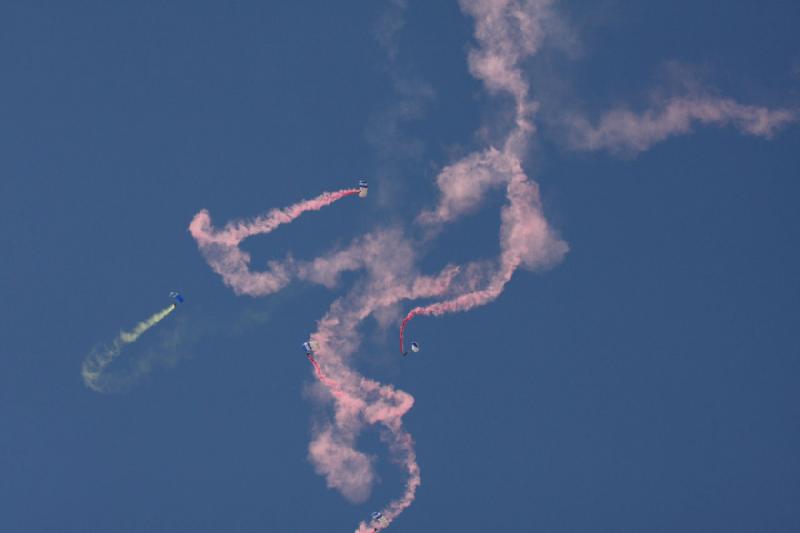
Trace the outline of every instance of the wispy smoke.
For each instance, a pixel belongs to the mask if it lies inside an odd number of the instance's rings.
[[[386,507],[384,515],[390,521],[410,504],[419,483],[419,472],[410,436],[402,429],[402,417],[414,403],[410,394],[363,377],[351,368],[349,360],[360,346],[358,327],[367,317],[393,307],[403,300],[437,296],[445,293],[458,273],[456,267],[447,267],[435,276],[421,275],[414,270],[416,259],[413,245],[397,230],[377,230],[355,240],[347,247],[305,263],[293,263],[290,269],[281,263],[273,263],[269,268],[273,271],[276,265],[292,277],[333,286],[340,273],[349,270],[366,269],[365,278],[345,296],[335,301],[326,315],[319,321],[317,331],[311,335],[316,358],[311,358],[315,374],[330,395],[318,396],[324,401],[333,401],[334,415],[330,421],[316,425],[308,455],[318,473],[325,476],[329,486],[338,490],[351,501],[358,502],[368,498],[375,478],[371,460],[355,448],[356,438],[366,426],[380,424],[383,428],[382,437],[392,451],[392,458],[404,467],[409,476],[404,494]],[[260,278],[261,273],[251,272],[242,273],[238,246],[215,250],[215,255],[205,255],[235,292],[242,294],[264,293],[275,285],[255,285],[252,280]],[[270,224],[238,222],[229,225],[243,235],[267,233],[275,228]],[[224,241],[226,232],[192,231],[202,251],[209,240]]]
[[[787,109],[775,109],[741,104],[729,98],[699,95],[671,98],[658,102],[655,107],[637,114],[627,109],[614,109],[602,115],[595,126],[584,116],[574,115],[567,119],[570,132],[570,143],[573,148],[585,150],[599,150],[603,149],[622,154],[634,154],[648,149],[656,143],[677,135],[689,133],[695,124],[724,126],[731,125],[744,134],[769,139],[785,126],[797,120],[797,113]]]
[[[104,370],[118,357],[125,346],[135,342],[146,332],[160,322],[176,309],[175,303],[171,305],[154,314],[145,320],[139,323],[130,331],[122,331],[109,345],[101,345],[94,348],[82,363],[82,376],[86,386],[98,392],[109,392],[116,389],[119,384],[119,380],[108,376]],[[145,368],[141,371],[150,371]]]
[[[476,20],[475,36],[480,46],[469,52],[470,71],[494,94],[511,96],[515,111],[512,128],[501,141],[501,148],[492,147],[469,155],[444,169],[436,179],[441,194],[437,207],[420,214],[417,220],[422,225],[435,227],[450,222],[478,207],[487,190],[500,186],[505,187],[508,203],[502,208],[500,235],[501,254],[486,282],[481,283],[478,275],[474,274],[464,285],[471,288],[446,300],[412,309],[401,322],[400,343],[402,351],[405,328],[414,317],[422,315],[438,316],[446,313],[464,311],[489,303],[500,295],[519,266],[531,269],[551,266],[562,259],[568,248],[549,225],[542,212],[537,185],[528,179],[523,167],[528,139],[535,130],[532,119],[538,105],[528,100],[529,88],[519,64],[537,51],[545,36],[544,20],[550,19],[550,1],[544,0],[529,2],[461,0],[461,8]],[[466,268],[467,273],[480,272],[475,268]]]
[[[238,247],[239,243],[250,236],[269,233],[282,224],[290,223],[305,212],[319,210],[345,197],[357,195],[359,189],[347,189],[334,192],[324,193],[314,199],[302,201],[282,209],[275,209],[250,221],[245,220],[229,223],[221,230],[214,229],[208,212],[203,210],[196,214],[189,226],[189,230],[209,264],[237,294],[256,296],[271,294],[285,287],[291,278],[290,263],[270,263],[270,270],[257,273],[250,272],[250,255]]]
[[[404,180],[400,179],[404,174],[417,171],[420,161],[426,153],[426,145],[420,137],[412,134],[407,130],[409,125],[423,118],[430,103],[435,100],[436,94],[432,85],[420,77],[410,62],[402,61],[399,52],[399,39],[406,22],[407,0],[389,0],[373,31],[376,40],[385,56],[382,66],[392,85],[392,90],[380,107],[371,114],[363,133],[375,156],[375,170],[371,177],[378,185],[374,199],[381,208],[386,210],[397,204],[397,199],[403,192]]]
[[[344,270],[364,270],[363,278],[344,296],[334,301],[310,338],[316,347],[312,363],[321,388],[317,397],[332,404],[333,417],[315,425],[309,452],[310,461],[331,486],[356,503],[368,497],[375,479],[371,458],[354,448],[358,436],[367,426],[378,425],[394,460],[408,474],[404,492],[381,511],[389,524],[412,502],[421,480],[411,436],[403,429],[402,418],[413,405],[412,395],[360,375],[352,367],[351,358],[360,349],[359,327],[367,317],[390,314],[404,301],[440,297],[440,302],[414,309],[413,313],[434,315],[481,306],[498,297],[519,266],[532,269],[549,266],[561,260],[567,248],[547,223],[541,209],[537,186],[527,178],[522,162],[528,138],[534,131],[532,118],[537,106],[528,100],[529,89],[518,64],[536,52],[543,35],[540,19],[548,13],[549,2],[488,2],[464,1],[461,8],[475,19],[478,46],[469,53],[470,70],[495,94],[511,96],[515,116],[499,146],[480,150],[445,168],[437,179],[441,195],[437,206],[420,214],[416,222],[436,233],[436,228],[452,222],[470,210],[478,208],[483,195],[492,187],[505,187],[508,203],[501,210],[500,236],[501,254],[495,261],[478,260],[464,267],[448,265],[435,275],[423,275],[417,271],[417,246],[399,229],[378,229],[358,238],[348,246],[307,262],[273,261],[261,272],[250,271],[250,257],[238,247],[245,237],[268,232],[308,210],[328,205],[342,196],[324,194],[317,199],[270,213],[253,221],[229,223],[222,231],[213,230],[208,213],[202,210],[194,219],[189,229],[210,265],[237,294],[262,295],[279,290],[295,277],[333,287]],[[361,522],[358,533],[372,532],[379,524]]]
[[[157,369],[174,367],[183,360],[193,357],[208,340],[221,335],[233,337],[244,335],[254,330],[260,330],[270,321],[289,298],[296,297],[304,289],[296,285],[267,300],[244,308],[238,316],[212,316],[193,308],[192,304],[182,306],[165,322],[151,324],[148,330],[142,329],[149,324],[153,317],[139,324],[131,332],[122,332],[110,343],[96,346],[82,364],[82,376],[87,386],[98,392],[109,393],[122,393],[128,391]],[[150,329],[145,343],[137,342]],[[161,311],[154,316],[161,316]]]
[[[344,271],[362,271],[361,277],[345,294],[334,301],[309,338],[315,347],[309,356],[316,381],[311,396],[330,408],[330,413],[314,424],[308,455],[316,471],[348,500],[359,503],[367,499],[375,482],[374,458],[356,449],[357,438],[367,427],[376,426],[393,459],[407,474],[404,491],[380,511],[389,524],[412,503],[421,480],[412,438],[403,427],[402,419],[415,403],[412,395],[359,374],[352,363],[362,344],[361,326],[369,316],[382,321],[388,316],[399,318],[400,307],[416,300],[435,301],[413,307],[401,322],[401,350],[406,327],[415,316],[436,316],[488,304],[500,296],[518,268],[533,270],[551,267],[563,259],[569,248],[543,215],[538,186],[526,174],[528,145],[536,130],[535,117],[540,104],[532,99],[522,65],[539,51],[549,31],[563,32],[549,0],[460,0],[461,10],[475,20],[475,43],[468,56],[470,72],[482,82],[488,92],[511,104],[511,119],[487,145],[444,167],[437,177],[439,202],[415,216],[416,227],[424,229],[424,245],[436,238],[441,228],[480,208],[488,190],[504,188],[507,201],[500,211],[499,238],[500,252],[496,259],[479,258],[465,265],[445,265],[438,273],[426,274],[419,272],[421,247],[400,227],[380,227],[354,239],[351,243],[306,262],[291,259],[270,261],[262,271],[252,271],[249,255],[238,247],[246,237],[270,232],[305,212],[329,205],[354,191],[323,194],[315,199],[270,212],[254,220],[230,223],[221,230],[214,230],[207,211],[198,212],[189,228],[207,262],[237,294],[263,295],[278,291],[296,278],[334,288]],[[595,148],[626,144],[640,149],[698,121],[735,124],[748,133],[768,136],[790,117],[721,100],[717,101],[677,101],[645,119],[609,119],[594,128],[575,119],[578,145]],[[382,34],[390,59],[396,56],[396,37],[403,19],[385,19]],[[355,532],[370,533],[386,525],[362,520]],[[395,17],[402,16],[405,0],[392,3]],[[619,133],[637,130],[638,134]]]
[[[389,60],[394,61],[398,53],[397,35],[405,24],[405,12],[408,6],[407,0],[389,0],[387,8],[381,15],[374,29],[374,35],[378,43],[385,51]]]

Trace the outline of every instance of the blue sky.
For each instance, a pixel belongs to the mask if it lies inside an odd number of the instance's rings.
[[[334,290],[300,282],[265,298],[237,297],[208,266],[186,228],[197,210],[208,208],[219,224],[370,179],[370,199],[333,206],[243,245],[257,264],[288,254],[309,260],[380,226],[410,227],[418,211],[437,203],[436,177],[443,167],[484,146],[508,116],[508,101],[489,95],[467,67],[475,23],[453,2],[410,2],[404,10],[389,2],[282,4],[177,2],[156,6],[93,2],[6,2],[0,9],[0,139],[4,148],[0,166],[0,367],[0,530],[23,532],[291,532],[348,531],[402,491],[403,478],[374,430],[363,431],[357,448],[374,456],[379,480],[366,503],[352,504],[327,486],[307,459],[312,420],[325,409],[308,396],[313,377],[299,346],[334,300],[359,282],[360,272],[347,273]],[[411,326],[424,351],[403,361],[397,354],[397,330],[368,320],[354,365],[361,373],[411,393],[417,401],[403,420],[415,443],[423,480],[415,501],[389,531],[794,531],[800,487],[797,323],[800,318],[798,178],[800,129],[788,124],[770,139],[744,134],[736,126],[694,124],[691,133],[669,137],[638,154],[583,150],[571,145],[560,118],[580,111],[595,124],[608,110],[627,106],[638,114],[653,106],[653,93],[682,96],[685,85],[702,86],[703,94],[770,109],[796,109],[799,83],[798,8],[781,2],[646,4],[616,0],[588,8],[575,1],[556,5],[565,29],[521,66],[540,110],[524,167],[541,188],[543,212],[571,250],[558,265],[540,272],[518,271],[497,301],[466,313],[416,319]],[[121,371],[144,360],[155,362],[152,371],[123,393],[100,395],[84,386],[79,368],[88,351],[162,307],[174,288],[186,294],[187,304],[120,357]],[[492,190],[477,211],[449,226],[418,261],[422,272],[438,272],[444,265],[497,256],[501,193]],[[391,61],[375,35],[387,36],[387,20],[398,22]]]

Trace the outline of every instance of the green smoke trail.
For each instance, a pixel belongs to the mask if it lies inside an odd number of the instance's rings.
[[[176,305],[172,304],[137,324],[131,331],[122,331],[110,344],[97,347],[89,354],[82,364],[82,376],[86,386],[98,392],[106,392],[107,388],[103,385],[102,377],[104,369],[118,356],[125,345],[133,343],[143,334],[165,318],[175,310]]]

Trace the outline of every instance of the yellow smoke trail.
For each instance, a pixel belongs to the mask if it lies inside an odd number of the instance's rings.
[[[140,336],[164,319],[175,310],[177,304],[171,304],[138,324],[130,331],[122,331],[111,344],[95,348],[87,357],[82,364],[82,376],[86,386],[98,392],[102,392],[106,390],[101,380],[104,369],[118,356],[125,345],[135,342]]]

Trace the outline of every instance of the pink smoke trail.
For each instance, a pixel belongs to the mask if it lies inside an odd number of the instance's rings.
[[[402,320],[400,331],[400,345],[401,353],[404,353],[404,336],[407,325],[414,318],[418,316],[441,316],[445,314],[456,312],[464,312],[476,307],[488,304],[497,298],[502,292],[518,265],[512,262],[494,277],[486,288],[467,292],[450,299],[425,306],[419,306],[412,309]]]
[[[537,186],[522,169],[528,143],[535,130],[534,117],[539,103],[529,100],[530,89],[520,64],[539,50],[551,18],[551,0],[460,0],[461,9],[475,20],[476,46],[469,52],[469,69],[490,93],[512,98],[514,115],[508,132],[484,149],[472,153],[443,169],[436,179],[440,194],[438,205],[419,214],[416,221],[434,236],[439,228],[478,208],[489,189],[504,187],[507,201],[500,211],[500,254],[493,260],[476,261],[464,266],[448,266],[436,275],[426,276],[417,272],[417,247],[399,230],[378,229],[354,240],[350,245],[304,263],[271,261],[267,272],[250,272],[250,256],[238,248],[241,241],[248,236],[269,232],[306,211],[320,208],[357,191],[353,189],[322,195],[316,199],[271,212],[251,222],[230,223],[221,231],[214,230],[207,211],[198,212],[189,228],[210,265],[237,294],[260,295],[275,293],[295,278],[333,287],[343,271],[364,270],[364,276],[344,295],[333,302],[310,338],[318,347],[310,359],[318,383],[312,389],[318,399],[331,404],[333,415],[314,426],[307,454],[316,471],[326,479],[327,484],[355,503],[367,500],[375,479],[371,457],[356,449],[356,441],[365,427],[379,425],[381,438],[390,451],[392,460],[403,468],[407,476],[404,491],[380,511],[389,525],[412,503],[421,480],[412,438],[403,427],[403,418],[415,402],[410,394],[362,376],[353,368],[352,359],[361,342],[358,326],[370,316],[381,324],[396,320],[401,302],[436,298],[440,301],[413,308],[401,322],[400,345],[402,351],[406,326],[416,316],[439,316],[488,304],[499,297],[519,267],[531,270],[550,267],[562,259],[569,248],[550,227],[544,215]],[[739,117],[751,132],[769,132],[771,122],[745,112]],[[387,527],[373,522],[360,522],[356,533],[367,533]],[[689,114],[694,117],[701,112],[696,109]]]
[[[536,185],[529,181],[520,163],[528,137],[534,130],[531,118],[537,106],[527,100],[528,89],[517,63],[535,52],[541,39],[540,12],[547,10],[548,1],[520,2],[508,0],[490,2],[462,1],[462,9],[476,18],[476,36],[481,46],[470,53],[470,69],[493,92],[512,94],[516,113],[514,127],[497,150],[493,147],[475,153],[444,169],[436,180],[442,193],[438,208],[418,216],[418,222],[432,228],[451,222],[478,205],[488,188],[505,186],[508,203],[501,211],[501,253],[494,271],[486,272],[486,262],[476,262],[464,268],[447,266],[436,276],[422,276],[415,270],[416,248],[398,230],[372,232],[354,241],[350,246],[302,264],[272,261],[267,272],[251,273],[249,255],[239,249],[239,243],[248,236],[268,232],[305,211],[327,205],[338,199],[326,196],[282,210],[275,210],[251,223],[230,223],[221,231],[214,231],[207,212],[198,213],[189,228],[210,265],[237,294],[264,295],[280,289],[294,277],[332,286],[344,270],[365,269],[367,278],[333,303],[310,338],[318,348],[310,360],[319,383],[318,398],[331,402],[334,413],[329,421],[315,425],[308,455],[317,472],[326,478],[327,484],[355,503],[367,499],[374,481],[372,459],[355,448],[357,438],[366,426],[378,425],[393,459],[408,475],[403,492],[381,510],[385,524],[360,522],[357,533],[387,528],[413,501],[421,480],[413,440],[403,427],[402,419],[415,403],[412,395],[357,374],[349,360],[361,344],[357,326],[371,315],[384,322],[402,301],[447,296],[444,301],[416,309],[418,314],[440,314],[485,304],[498,297],[516,269],[521,265],[531,269],[550,265],[561,259],[567,247],[550,228],[543,215]]]
[[[380,529],[386,528],[412,502],[421,480],[411,436],[402,428],[402,417],[413,407],[414,399],[408,393],[363,377],[351,368],[348,359],[357,349],[361,339],[357,327],[368,317],[391,308],[402,300],[439,296],[448,292],[460,270],[456,267],[446,267],[436,276],[419,275],[413,271],[414,246],[397,231],[377,231],[357,240],[349,247],[313,262],[317,275],[326,280],[338,268],[350,268],[358,260],[366,271],[366,278],[347,295],[334,302],[326,315],[319,321],[317,330],[310,338],[316,345],[321,375],[333,376],[341,394],[333,394],[334,416],[329,424],[317,428],[309,449],[309,456],[318,473],[325,476],[329,486],[336,489],[353,501],[364,501],[374,480],[369,459],[354,448],[356,438],[365,426],[378,424],[382,427],[381,438],[388,446],[394,461],[405,470],[407,478],[404,492],[381,511],[386,522]],[[370,531],[380,525],[362,523],[357,531]]]
[[[483,288],[475,289],[481,282],[481,270],[476,263],[467,268],[451,270],[453,276],[463,271],[462,289],[446,300],[426,306],[414,308],[402,321],[400,336],[401,354],[404,347],[404,331],[409,321],[416,315],[437,315],[457,311],[464,311],[490,302],[498,297],[518,267],[537,268],[551,265],[560,260],[568,249],[550,228],[542,214],[537,185],[528,180],[521,163],[528,136],[535,130],[530,119],[537,106],[527,100],[528,88],[517,63],[536,51],[543,37],[542,21],[551,2],[545,0],[524,2],[509,0],[494,1],[462,0],[461,8],[476,19],[476,35],[481,47],[470,52],[469,61],[472,74],[483,80],[490,92],[507,93],[514,97],[516,113],[514,127],[502,143],[502,151],[492,148],[472,154],[445,168],[436,179],[442,194],[438,208],[422,213],[417,219],[419,223],[433,227],[450,222],[477,206],[488,188],[504,184],[509,203],[502,209],[500,234],[501,252],[496,269]],[[420,480],[411,438],[398,428],[391,436],[404,456],[409,478],[405,493],[382,511],[390,523],[411,503]],[[378,530],[377,524],[362,522],[356,533],[365,533]],[[449,293],[453,284],[448,282]]]
[[[329,486],[337,488],[357,502],[364,493],[364,488],[373,482],[371,475],[362,470],[358,476],[353,476],[353,463],[359,472],[362,459],[353,448],[356,437],[365,425],[381,424],[383,430],[380,437],[387,443],[394,460],[405,470],[408,475],[404,492],[381,511],[388,526],[413,500],[421,479],[413,444],[413,440],[402,427],[402,418],[414,404],[413,397],[404,392],[361,376],[347,366],[346,359],[357,347],[360,338],[356,329],[358,323],[381,308],[403,299],[434,296],[447,290],[458,270],[454,268],[448,268],[435,278],[420,276],[413,277],[407,285],[385,283],[402,272],[401,268],[379,262],[368,265],[369,288],[362,292],[357,291],[333,304],[312,337],[319,347],[320,361],[325,373],[334,375],[344,394],[333,399],[335,414],[331,423],[316,434],[309,449],[310,457],[318,472],[326,476]],[[383,255],[389,255],[393,247],[399,245],[405,247],[406,243],[380,237],[369,246]],[[369,532],[379,528],[379,524],[362,522],[356,531]],[[342,463],[338,457],[347,457],[347,463]]]
[[[326,386],[335,397],[339,397],[342,393],[336,383],[327,378],[321,369],[321,367],[312,354],[307,354],[307,358],[313,366],[317,379]]]
[[[335,395],[336,392],[339,392],[339,387],[332,381],[327,378],[322,372],[322,370],[313,355],[309,354],[306,356],[311,363],[314,368],[314,372],[317,376],[317,379],[329,389]]]
[[[374,480],[370,458],[355,449],[356,436],[367,425],[380,424],[383,428],[382,436],[394,458],[408,474],[405,492],[387,506],[384,516],[390,522],[411,503],[420,481],[412,439],[402,428],[402,416],[413,406],[413,398],[407,393],[365,378],[349,368],[347,359],[358,347],[357,325],[372,314],[389,309],[401,300],[437,296],[446,292],[460,269],[448,266],[437,276],[422,276],[413,272],[414,248],[398,231],[377,231],[357,239],[348,247],[317,258],[310,262],[291,265],[291,275],[328,286],[335,284],[339,272],[363,268],[368,271],[369,281],[358,285],[348,299],[335,302],[328,314],[321,320],[319,330],[311,336],[318,357],[308,356],[317,379],[333,400],[335,415],[330,423],[315,429],[315,435],[309,447],[309,457],[319,473],[327,478],[328,484],[353,501],[363,501],[368,495]],[[237,245],[246,237],[270,231],[311,208],[323,206],[347,195],[351,192],[342,190],[341,194],[320,196],[316,201],[304,202],[283,210],[275,210],[251,223],[230,223],[221,231],[212,230],[206,211],[199,213],[192,222],[190,230],[210,264],[238,294],[263,294],[280,288],[273,285],[254,284],[253,279],[259,275],[249,271],[249,262],[241,259],[244,254]]]
[[[282,224],[290,223],[305,212],[319,210],[345,197],[358,195],[360,189],[353,188],[330,192],[324,192],[311,200],[303,200],[288,207],[274,209],[263,215],[249,221],[236,221],[226,224],[223,230],[217,231],[210,227],[210,218],[207,211],[203,210],[196,215],[190,225],[190,232],[202,244],[211,242],[235,246],[248,237],[256,235],[269,233]]]
[[[501,294],[518,267],[524,266],[530,269],[549,266],[561,260],[569,248],[549,227],[542,213],[537,186],[529,180],[523,169],[522,162],[529,137],[535,130],[531,117],[539,105],[528,100],[529,87],[519,66],[521,61],[537,52],[545,36],[544,22],[550,15],[551,0],[516,1],[512,0],[460,0],[461,9],[476,20],[475,36],[481,46],[468,53],[471,73],[482,81],[491,93],[504,93],[512,97],[515,103],[514,126],[502,142],[502,150],[491,148],[470,155],[444,169],[436,179],[442,194],[436,210],[422,212],[417,221],[422,224],[435,226],[450,222],[476,206],[489,188],[505,184],[508,203],[502,210],[500,235],[501,253],[496,268],[482,288],[474,288],[481,284],[478,274],[470,276],[466,284],[467,290],[444,301],[413,308],[402,320],[400,328],[400,351],[404,354],[404,335],[408,324],[415,316],[438,316],[448,313],[465,311],[492,302]]]
[[[345,189],[334,192],[325,192],[310,200],[305,200],[284,208],[274,209],[263,215],[251,220],[241,220],[228,223],[222,230],[217,230],[213,227],[209,213],[204,209],[196,214],[190,224],[189,230],[207,261],[214,271],[221,275],[225,284],[233,288],[237,294],[246,294],[252,296],[260,296],[273,293],[283,288],[292,278],[291,263],[270,262],[267,271],[254,273],[249,270],[251,256],[237,246],[249,236],[269,233],[281,225],[289,223],[308,211],[317,211],[345,197],[358,195],[359,189]]]
[[[567,120],[570,131],[572,148],[586,150],[606,150],[626,154],[634,154],[648,149],[655,144],[674,136],[690,132],[694,123],[723,126],[731,124],[743,134],[770,139],[782,128],[797,120],[797,113],[788,109],[775,109],[741,104],[731,99],[705,95],[695,95],[683,97],[675,97],[659,103],[653,108],[638,114],[626,109],[615,109],[603,114],[595,127],[584,117],[575,115]]]

